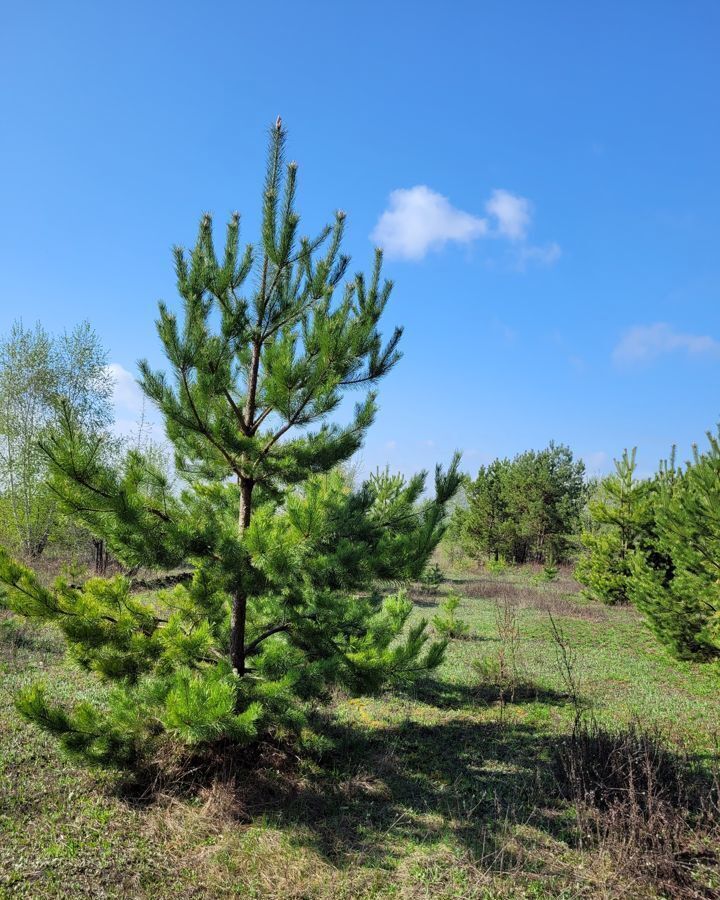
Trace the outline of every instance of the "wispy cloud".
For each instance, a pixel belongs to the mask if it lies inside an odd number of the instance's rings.
[[[498,234],[514,241],[525,239],[531,222],[531,205],[529,200],[501,189],[495,189],[485,207],[487,212],[495,221]]]
[[[697,335],[676,331],[668,323],[656,323],[649,325],[636,326],[624,332],[613,352],[613,361],[619,365],[630,365],[649,362],[661,356],[674,353],[683,353],[690,356],[720,356],[720,342],[708,335]]]
[[[544,245],[526,245],[519,248],[517,252],[518,266],[523,269],[528,263],[537,263],[541,265],[548,266],[552,265],[559,260],[562,254],[561,248],[559,244],[554,241]]]
[[[528,199],[502,189],[494,190],[484,206],[485,215],[476,215],[453,206],[449,199],[425,185],[418,185],[407,189],[397,189],[390,194],[388,207],[381,215],[371,235],[371,239],[383,248],[389,257],[414,261],[422,259],[431,251],[438,251],[450,243],[468,245],[480,239],[492,238],[510,242],[518,268],[523,269],[529,262],[550,265],[559,259],[561,251],[557,242],[537,247],[527,243],[527,237],[532,224],[532,204]]]

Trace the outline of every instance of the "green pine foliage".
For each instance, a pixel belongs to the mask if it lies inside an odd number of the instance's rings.
[[[694,452],[693,460],[683,469],[675,466],[674,458],[662,465],[655,478],[640,480],[635,477],[635,452],[625,454],[616,464],[616,473],[603,480],[597,498],[590,503],[591,527],[582,537],[586,552],[579,563],[576,574],[591,596],[609,603],[631,603],[644,613],[651,628],[674,655],[684,659],[712,660],[720,657],[720,460],[720,440],[709,433],[709,447],[705,453]]]
[[[431,593],[436,594],[445,577],[442,569],[438,563],[434,563],[425,568],[420,577],[420,581],[424,589]]]
[[[627,604],[630,600],[633,577],[633,561],[636,551],[648,552],[654,543],[655,517],[654,505],[658,486],[655,480],[641,480],[636,477],[636,451],[625,451],[621,459],[615,461],[616,472],[602,480],[593,499],[589,502],[590,528],[583,531],[581,539],[584,550],[576,568],[576,578],[584,585],[589,596],[608,604]]]
[[[709,447],[702,455],[695,448],[693,460],[683,469],[676,469],[672,463],[661,468],[655,504],[656,536],[653,545],[635,554],[631,562],[630,598],[647,618],[654,631],[676,656],[685,659],[711,660],[720,658],[720,442],[717,436],[708,433]]]
[[[552,443],[542,451],[527,451],[511,459],[500,459],[481,467],[475,480],[469,484],[467,491],[468,506],[460,511],[466,544],[475,556],[485,556],[498,561],[502,559],[521,564],[526,562],[565,561],[572,549],[579,526],[580,513],[585,499],[584,463],[576,460],[568,447]]]
[[[242,745],[264,734],[301,734],[308,725],[308,710],[336,684],[354,692],[377,691],[391,679],[407,679],[440,663],[446,643],[431,640],[424,620],[410,622],[411,603],[401,592],[384,598],[375,586],[380,580],[418,578],[444,532],[447,504],[460,485],[457,454],[446,472],[437,467],[432,496],[425,495],[425,474],[408,479],[379,472],[354,491],[339,469],[359,448],[376,412],[375,386],[399,361],[400,328],[384,343],[378,326],[392,288],[382,277],[379,251],[369,278],[359,274],[345,281],[349,258],[341,252],[345,213],[313,238],[300,237],[295,201],[297,164],[284,162],[285,133],[280,120],[271,131],[260,240],[242,250],[237,213],[228,222],[223,252],[216,253],[211,217],[203,216],[193,251],[174,250],[180,308],[161,304],[157,328],[169,364],[165,372],[140,363],[140,386],[163,415],[179,488],[151,455],[134,448],[119,465],[111,465],[100,435],[88,435],[71,404],[62,404],[59,428],[42,443],[51,469],[51,488],[67,512],[100,538],[130,574],[140,566],[163,570],[190,565],[193,578],[171,590],[142,595],[134,592],[131,578],[91,579],[80,587],[60,580],[49,588],[2,550],[0,559],[5,605],[27,618],[55,624],[64,633],[71,658],[110,686],[107,703],[58,707],[49,686],[33,685],[17,701],[24,716],[57,736],[64,748],[95,762],[129,765],[154,753],[165,740],[198,749],[220,740]],[[346,426],[330,421],[348,391],[366,390]]]
[[[461,596],[455,592],[450,592],[441,605],[441,612],[433,617],[433,624],[438,633],[447,638],[460,638],[466,636],[469,630],[469,626],[467,622],[457,616],[457,611],[461,602]]]
[[[508,460],[496,460],[486,466],[481,466],[476,479],[467,486],[467,507],[458,510],[456,515],[461,516],[466,546],[476,555],[484,552],[491,560],[499,561],[505,554],[510,543],[508,532],[511,526],[505,488],[506,476],[509,465]]]
[[[485,561],[484,564],[485,569],[491,574],[495,576],[502,576],[508,572],[509,566],[504,557],[500,556],[497,558],[490,558]]]

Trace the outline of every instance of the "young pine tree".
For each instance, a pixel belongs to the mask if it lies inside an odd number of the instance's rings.
[[[654,508],[656,520],[654,544],[634,556],[631,567],[630,599],[645,614],[652,629],[676,656],[685,659],[720,660],[720,439],[709,432],[709,448],[702,454],[695,448],[693,460],[683,469],[676,469],[673,462],[661,468]]]
[[[463,510],[463,523],[466,542],[474,551],[476,555],[486,554],[497,562],[501,556],[507,556],[509,550],[507,501],[505,487],[510,461],[497,459],[491,463],[480,467],[476,479],[469,484],[467,509]]]
[[[596,497],[589,504],[591,520],[596,528],[582,532],[581,540],[585,551],[577,564],[576,575],[591,597],[608,604],[625,604],[630,602],[630,592],[633,579],[632,561],[636,551],[648,551],[654,540],[654,515],[653,502],[656,492],[656,483],[646,480],[638,480],[636,476],[636,452],[634,448],[630,454],[626,450],[621,459],[615,462],[616,472],[602,481]]]
[[[585,468],[582,460],[575,460],[569,447],[551,441],[547,447],[539,451],[527,451],[516,456],[508,466],[504,481],[507,520],[506,531],[510,539],[512,559],[517,562],[561,562],[567,559],[579,529],[580,512],[585,498]]]
[[[168,739],[198,748],[217,741],[249,742],[261,733],[303,729],[309,705],[336,683],[356,692],[375,691],[392,678],[406,678],[440,663],[445,644],[430,641],[424,621],[408,624],[411,605],[402,593],[383,599],[374,587],[377,579],[418,577],[443,533],[446,504],[459,486],[457,455],[447,473],[436,469],[434,498],[423,499],[424,475],[408,480],[379,475],[354,491],[338,468],[359,448],[376,412],[374,387],[397,363],[400,328],[384,344],[378,326],[392,287],[382,280],[379,251],[369,280],[360,273],[341,286],[350,259],[340,251],[346,216],[341,212],[315,239],[298,238],[299,218],[295,210],[296,163],[283,164],[285,132],[279,119],[271,134],[259,243],[240,250],[238,214],[229,221],[223,254],[216,256],[210,215],[203,216],[192,253],[174,250],[180,312],[161,304],[157,328],[170,368],[166,373],[140,363],[140,386],[163,415],[182,491],[172,490],[165,473],[139,450],[131,451],[118,469],[104,464],[100,439],[87,440],[70,406],[64,405],[61,429],[43,445],[52,469],[52,487],[67,509],[106,542],[112,554],[131,570],[141,566],[164,569],[191,564],[192,581],[154,596],[135,594],[130,578],[90,579],[82,588],[60,582],[47,590],[30,571],[1,554],[0,569],[8,606],[25,617],[56,623],[66,636],[71,657],[111,686],[106,705],[56,706],[43,685],[30,687],[17,701],[22,714],[59,737],[64,746],[95,761],[130,764]],[[348,391],[369,389],[345,427],[327,421]]]

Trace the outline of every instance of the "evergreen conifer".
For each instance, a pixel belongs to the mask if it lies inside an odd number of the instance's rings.
[[[279,118],[271,132],[259,244],[240,249],[238,214],[229,220],[223,253],[216,255],[211,216],[203,215],[192,253],[174,250],[180,312],[160,303],[157,328],[170,368],[166,373],[140,363],[140,386],[162,414],[182,489],[175,490],[166,472],[139,448],[130,452],[120,467],[107,464],[101,436],[89,437],[69,404],[62,405],[59,428],[43,445],[50,463],[52,488],[69,512],[102,539],[131,574],[140,566],[162,571],[190,565],[192,580],[151,596],[133,592],[132,577],[92,578],[80,587],[59,581],[49,589],[30,571],[0,551],[0,572],[7,606],[23,616],[57,625],[66,637],[70,656],[109,685],[106,703],[56,704],[49,686],[33,685],[18,698],[19,709],[29,719],[58,736],[64,747],[93,761],[131,764],[167,738],[197,748],[220,740],[243,744],[269,732],[303,732],[309,706],[337,683],[354,692],[376,691],[390,679],[408,678],[441,662],[445,642],[430,640],[425,620],[408,622],[412,605],[402,593],[383,598],[375,586],[378,579],[417,578],[445,530],[445,506],[460,482],[457,454],[447,472],[436,468],[433,498],[424,498],[425,474],[407,480],[381,473],[354,491],[338,469],[359,448],[376,412],[375,386],[398,362],[399,327],[384,343],[378,326],[393,285],[382,280],[379,250],[369,279],[359,274],[342,285],[350,259],[341,250],[346,215],[342,212],[314,238],[298,238],[299,218],[295,208],[297,164],[284,165],[285,131]],[[329,421],[347,392],[369,389],[345,427]]]
[[[675,468],[674,461],[661,467],[657,482],[657,495],[654,505],[656,535],[653,544],[635,555],[631,562],[630,599],[646,615],[651,628],[676,656],[686,659],[712,660],[720,658],[720,441],[716,435],[708,433],[709,448],[702,454],[695,447],[692,461],[683,469]]]
[[[637,550],[648,551],[654,540],[654,513],[653,502],[656,492],[656,484],[648,480],[639,480],[636,476],[636,448],[629,453],[626,449],[621,459],[615,461],[615,472],[602,480],[596,497],[589,504],[592,528],[582,532],[581,540],[585,551],[576,568],[576,577],[586,588],[589,596],[608,604],[624,604],[630,601],[633,556]]]

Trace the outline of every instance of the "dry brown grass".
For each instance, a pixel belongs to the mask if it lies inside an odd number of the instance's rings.
[[[564,589],[554,583],[544,586],[520,585],[515,583],[490,577],[482,577],[475,580],[464,582],[462,586],[462,593],[465,597],[492,600],[496,599],[515,603],[520,608],[530,608],[552,613],[556,615],[599,622],[604,621],[608,618],[608,611],[603,605],[567,596]]]
[[[720,771],[702,767],[689,755],[670,749],[659,732],[645,729],[638,724],[615,730],[604,729],[591,721],[559,743],[555,755],[555,768],[561,795],[575,809],[578,847],[612,859],[615,871],[622,874],[625,890],[631,885],[677,900],[706,900],[720,897]]]

